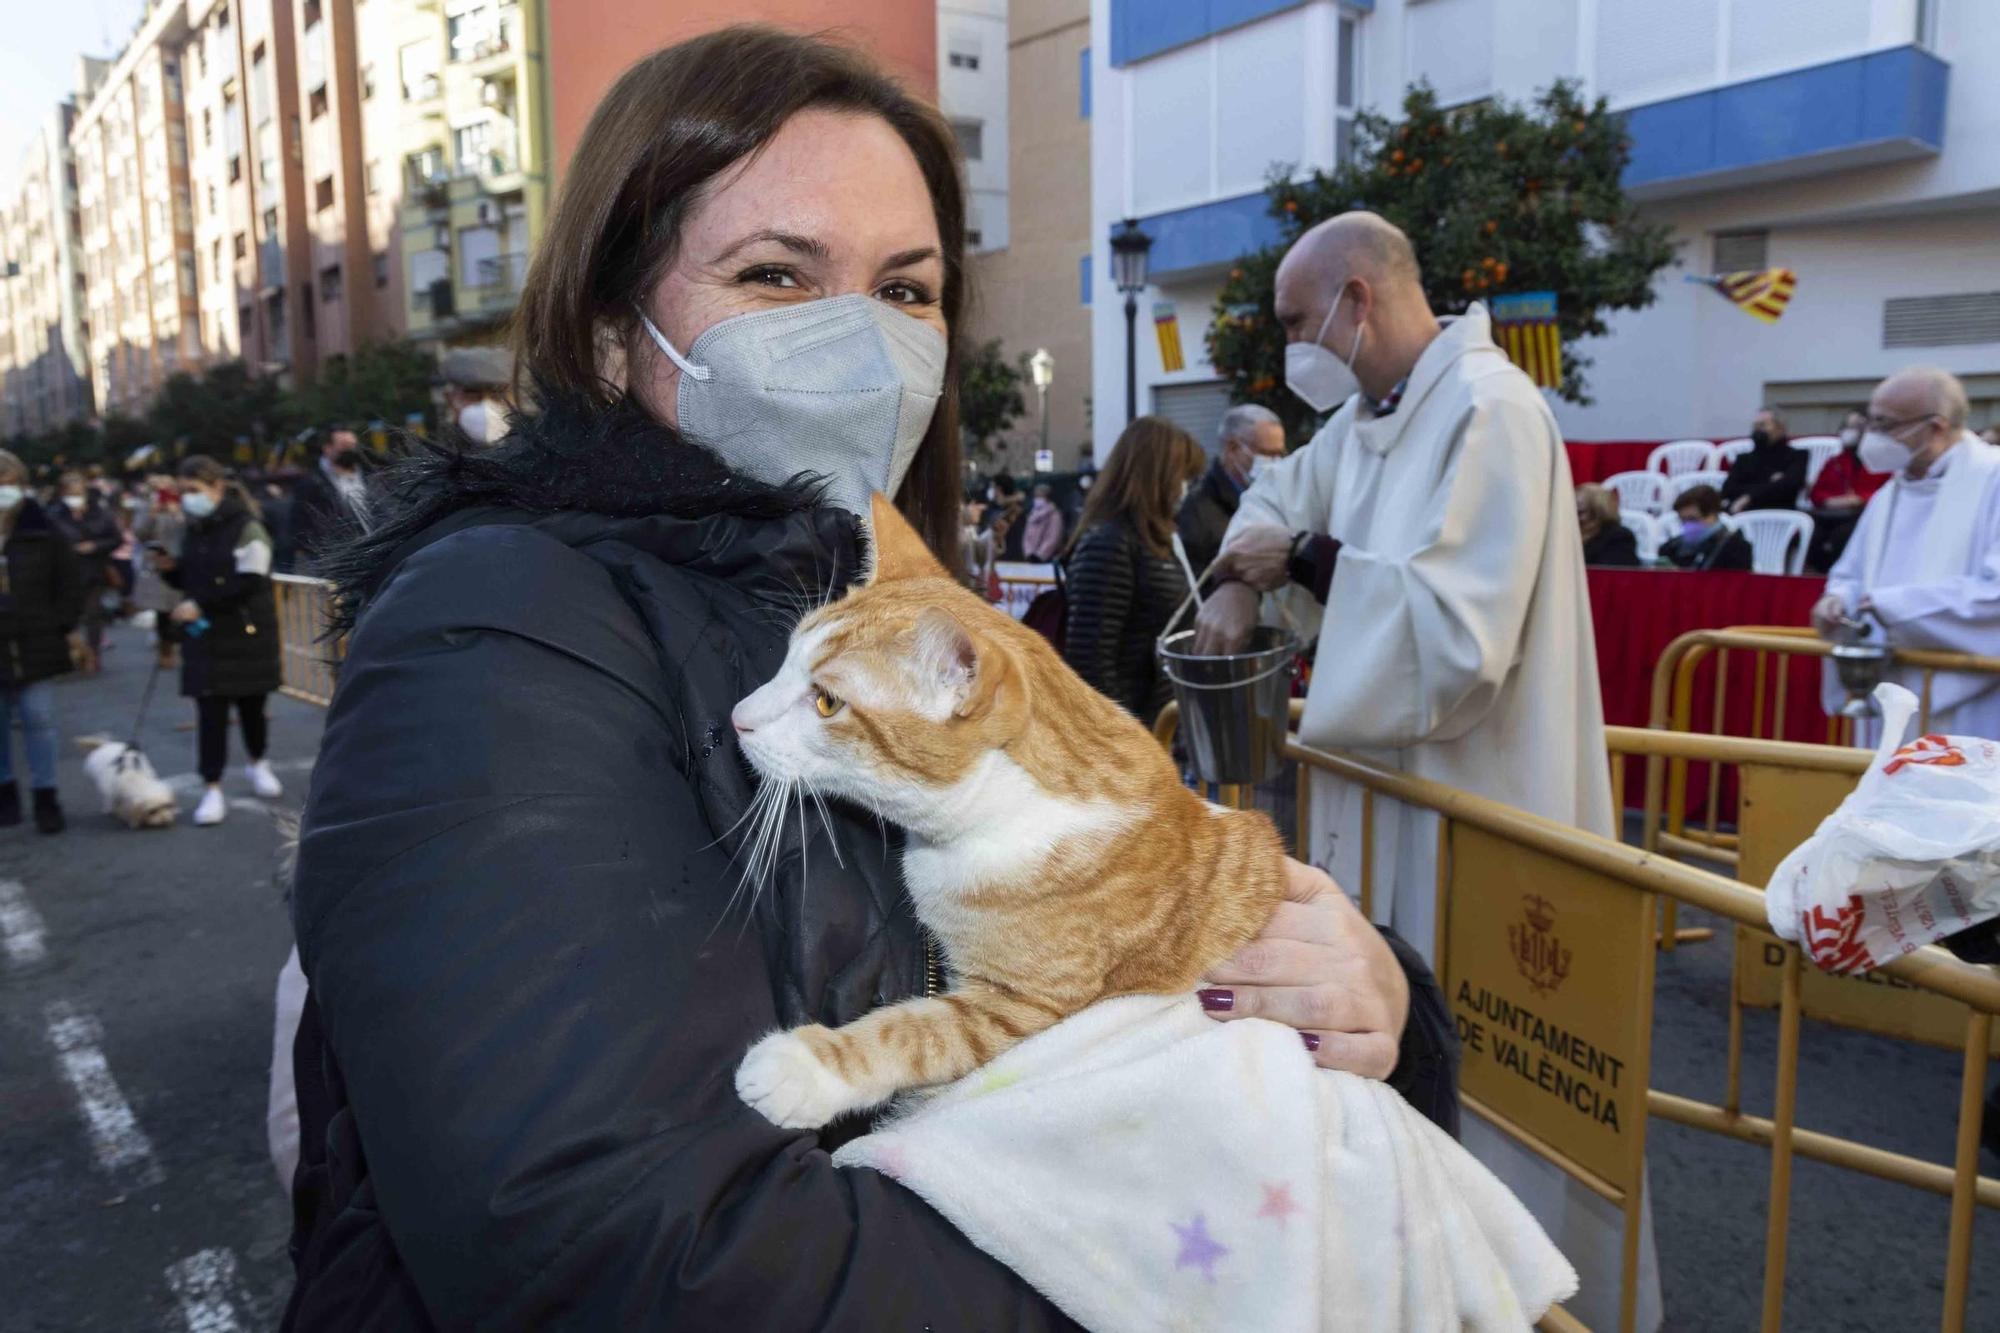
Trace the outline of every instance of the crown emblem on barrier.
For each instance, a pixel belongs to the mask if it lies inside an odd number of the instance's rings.
[[[1553,905],[1538,895],[1524,895],[1524,922],[1508,926],[1509,947],[1519,971],[1537,994],[1552,994],[1568,977],[1573,954],[1553,933],[1556,916]]]

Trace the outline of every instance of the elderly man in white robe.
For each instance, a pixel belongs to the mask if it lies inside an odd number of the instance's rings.
[[[1558,428],[1538,389],[1495,345],[1481,305],[1443,324],[1430,311],[1409,239],[1377,215],[1352,212],[1318,225],[1292,246],[1275,275],[1275,314],[1288,335],[1286,382],[1314,411],[1336,411],[1309,444],[1265,472],[1241,499],[1199,623],[1198,648],[1226,652],[1245,641],[1268,592],[1296,625],[1324,625],[1300,734],[1308,744],[1357,753],[1387,766],[1477,793],[1605,836],[1615,836],[1593,635],[1570,473]],[[1582,1274],[1583,1290],[1568,1308],[1592,1327],[1616,1327],[1620,1305],[1620,1215],[1596,1196],[1473,1115],[1465,1120],[1465,1143],[1525,1201]],[[1437,819],[1383,798],[1374,802],[1374,915],[1429,956],[1435,947]],[[1357,787],[1314,772],[1310,856],[1350,889],[1359,882],[1361,800]],[[1651,1234],[1643,1236],[1637,1328],[1656,1328],[1662,1310]]]
[[[2000,449],[1967,430],[1968,402],[1963,384],[1947,371],[1918,366],[1886,379],[1872,394],[1860,455],[1865,467],[1895,474],[1869,501],[1811,616],[1815,627],[1826,638],[1835,636],[1842,618],[1879,622],[1888,645],[2000,657]],[[1929,731],[2000,739],[2000,675],[1949,671],[1933,677]],[[1846,697],[1828,662],[1822,700],[1832,712]],[[1895,667],[1888,675],[1921,694],[1921,671]],[[1873,743],[1864,731],[1856,740]]]

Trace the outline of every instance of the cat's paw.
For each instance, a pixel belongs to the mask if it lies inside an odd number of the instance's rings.
[[[742,1100],[777,1126],[788,1128],[819,1128],[844,1113],[868,1104],[859,1091],[825,1066],[801,1037],[788,1030],[769,1035],[753,1046],[737,1070],[734,1086]]]

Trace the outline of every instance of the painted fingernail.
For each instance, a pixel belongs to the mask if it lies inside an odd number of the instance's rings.
[[[1306,1049],[1311,1052],[1315,1052],[1320,1048],[1321,1039],[1318,1034],[1311,1032],[1300,1032],[1300,1036]]]
[[[1204,1010],[1212,1012],[1226,1012],[1233,1010],[1234,1000],[1233,990],[1224,988],[1212,988],[1199,991],[1198,997]]]

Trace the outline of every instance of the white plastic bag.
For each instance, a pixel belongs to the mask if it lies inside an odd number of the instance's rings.
[[[1777,868],[1766,891],[1767,917],[1776,935],[1801,944],[1816,965],[1831,973],[1860,973],[2000,914],[2000,741],[1929,734],[1899,745],[1918,707],[1913,693],[1887,682],[1873,692],[1883,714],[1882,742],[1854,792]]]

